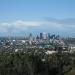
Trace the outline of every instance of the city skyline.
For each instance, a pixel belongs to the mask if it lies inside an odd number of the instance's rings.
[[[37,1],[33,0],[17,0],[9,1],[11,0],[4,1],[6,0],[0,0],[0,36],[14,35],[21,36],[22,36],[28,33],[28,34],[31,33],[37,34],[41,32],[51,33],[54,34],[58,34],[62,36],[74,36],[75,34],[75,29],[74,31],[75,27],[75,1],[73,0],[60,0],[62,1],[58,0],[57,1],[55,0],[35,0]]]

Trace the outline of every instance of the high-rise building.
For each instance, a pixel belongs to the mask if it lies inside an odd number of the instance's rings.
[[[30,32],[29,37],[29,43],[32,44],[33,38],[32,34]]]
[[[55,39],[55,34],[53,34],[52,36],[51,34],[51,39]]]
[[[50,39],[50,34],[49,32],[47,38]]]
[[[37,34],[36,39],[40,39],[40,38]]]
[[[32,34],[30,32],[29,37],[29,39],[32,39]]]
[[[47,39],[47,35],[48,37],[47,33],[44,32],[43,35],[43,39]]]
[[[43,39],[43,33],[40,33],[40,39]]]
[[[40,39],[48,39],[48,34],[44,32],[42,33],[40,33]]]

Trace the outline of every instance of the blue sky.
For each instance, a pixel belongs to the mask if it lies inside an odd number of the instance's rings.
[[[46,32],[54,33],[58,34],[65,35],[69,36],[67,35],[73,36],[75,33],[75,29],[74,31],[75,25],[75,0],[0,0],[0,36],[5,35],[11,34],[12,35],[24,35],[24,33],[28,33],[33,32],[31,33]]]

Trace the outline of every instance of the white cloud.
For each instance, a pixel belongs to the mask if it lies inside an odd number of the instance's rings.
[[[2,31],[5,32],[6,31],[7,32],[11,30],[11,31],[16,30],[25,30],[29,28],[30,27],[36,27],[40,25],[40,22],[36,21],[27,21],[17,20],[17,21],[9,23],[5,23],[4,21],[4,23],[0,23],[0,31],[4,30]]]
[[[22,26],[20,27],[24,26],[23,27],[35,26],[39,26],[39,22],[35,21],[25,21],[19,20],[13,23],[12,24],[16,26]]]
[[[49,21],[45,20],[41,21],[28,21],[18,20],[13,22],[9,22],[8,24],[8,22],[0,23],[0,31],[3,32],[8,32],[6,33],[13,32],[11,33],[15,32],[13,33],[17,32],[26,31],[31,31],[29,30],[33,31],[34,29],[34,32],[37,28],[38,31],[44,30],[43,31],[45,30],[46,31],[54,31],[52,32],[56,31],[61,32],[65,31],[69,31],[73,32],[75,28],[75,24],[74,26],[75,23],[72,22],[74,22],[75,22],[75,21],[71,22],[73,21],[70,22],[70,19],[69,21],[67,20],[68,21],[64,20],[66,21],[62,20],[56,20],[54,19],[53,21],[53,19]],[[68,26],[68,24],[69,24],[69,25]]]

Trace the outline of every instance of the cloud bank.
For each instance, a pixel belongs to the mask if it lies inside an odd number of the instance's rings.
[[[53,32],[66,33],[64,32],[69,33],[73,33],[74,35],[75,31],[75,19],[66,19],[60,20],[51,18],[47,18],[41,21],[27,21],[19,20],[12,22],[6,22],[0,23],[0,34],[1,32],[4,33],[8,33],[6,34],[11,33],[12,35],[12,33],[16,34],[17,33],[21,33],[19,34],[26,32],[36,32],[34,33],[39,32]]]

